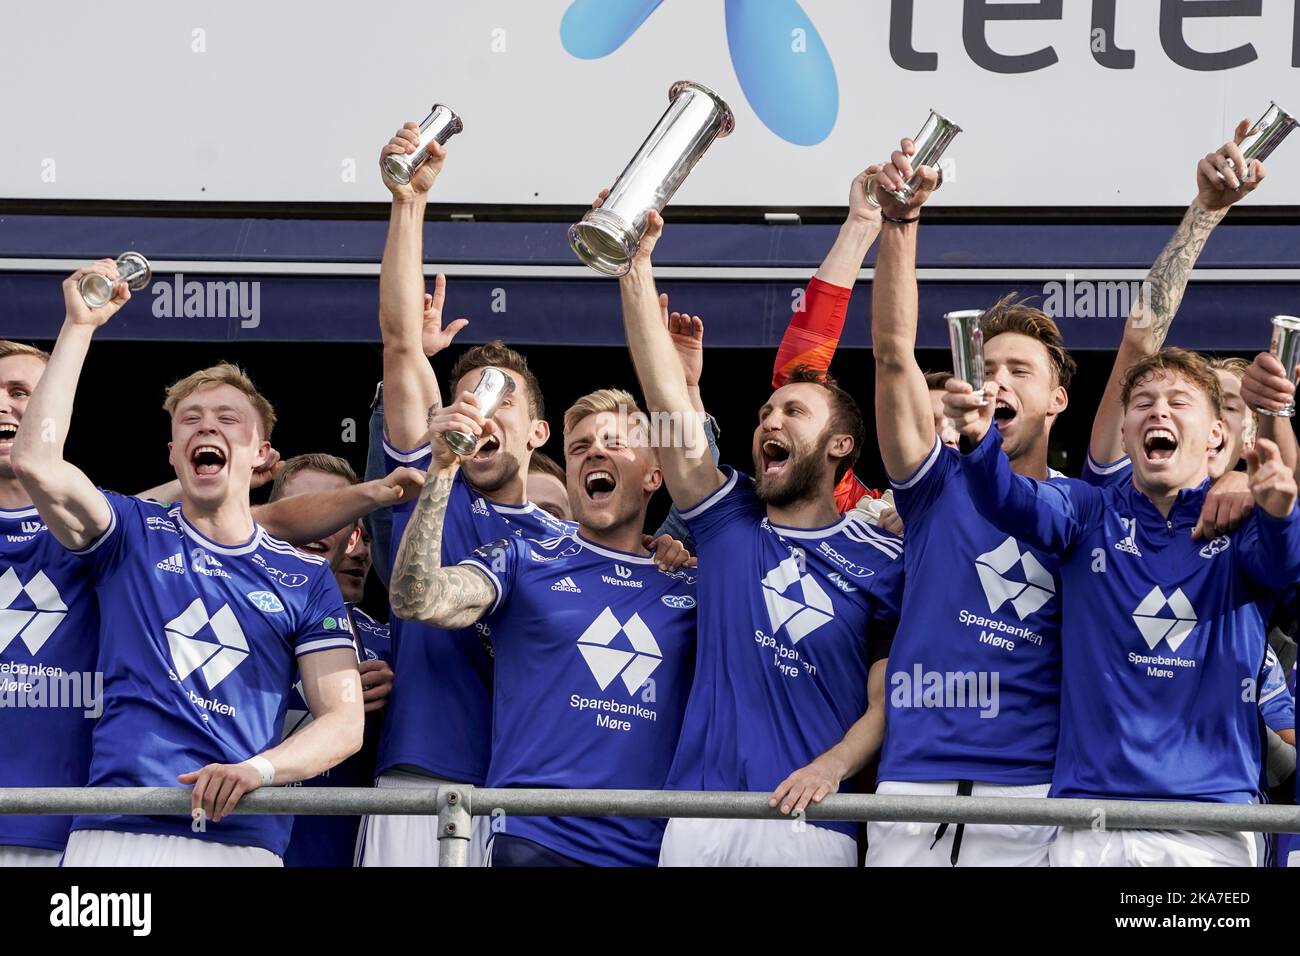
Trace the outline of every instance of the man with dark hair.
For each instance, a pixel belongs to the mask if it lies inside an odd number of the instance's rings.
[[[967,382],[949,382],[945,408],[962,433],[961,470],[974,505],[987,522],[1035,547],[1061,556],[1063,677],[1060,736],[1050,795],[1063,798],[1128,799],[1252,803],[1260,799],[1263,745],[1257,688],[1266,654],[1265,619],[1276,592],[1300,578],[1300,517],[1294,473],[1274,442],[1262,436],[1248,455],[1250,491],[1257,505],[1241,528],[1206,545],[1192,539],[1208,487],[1211,453],[1223,443],[1221,383],[1202,356],[1180,349],[1166,349],[1133,363],[1120,383],[1119,398],[1124,414],[1121,442],[1132,463],[1131,484],[1101,488],[1074,478],[1042,483],[1016,474],[1000,449],[1003,440],[994,425],[996,382],[976,396]],[[1051,847],[1051,865],[1257,865],[1256,844],[1251,834],[1066,828]]]
[[[650,258],[664,223],[653,211],[630,272],[619,280],[628,342],[650,412],[683,421],[683,440],[658,450],[665,481],[699,548],[699,636],[695,678],[667,786],[672,789],[766,791],[782,812],[796,815],[852,778],[878,748],[882,733],[883,672],[901,591],[901,542],[839,511],[833,489],[857,457],[864,436],[860,413],[828,375],[800,373],[776,390],[761,409],[752,448],[757,481],[713,463],[668,330],[661,317]],[[660,854],[660,865],[856,865],[855,826],[797,820],[670,820]]]
[[[530,459],[527,486],[527,499],[562,521],[572,521],[572,516],[566,486],[565,471],[547,455],[536,451]]]

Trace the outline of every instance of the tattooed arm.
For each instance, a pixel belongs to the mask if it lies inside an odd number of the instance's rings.
[[[1120,438],[1122,411],[1119,398],[1125,373],[1135,362],[1161,349],[1183,298],[1191,273],[1210,235],[1232,205],[1259,186],[1266,173],[1261,162],[1254,160],[1251,178],[1238,178],[1247,167],[1238,145],[1249,130],[1249,121],[1243,121],[1237,128],[1233,140],[1200,161],[1197,168],[1198,193],[1171,240],[1162,251],[1143,282],[1141,295],[1132,305],[1118,352],[1092,427],[1089,451],[1092,460],[1099,465],[1111,464],[1124,456]]]
[[[477,399],[468,391],[450,407],[434,412],[430,422],[432,458],[427,479],[403,534],[392,573],[389,594],[392,612],[402,619],[419,621],[448,629],[466,628],[486,615],[495,601],[495,590],[486,575],[477,569],[465,565],[442,566],[442,539],[447,507],[454,480],[462,459],[452,451],[437,433],[460,431],[482,436],[492,434],[494,423],[484,423],[478,412]]]

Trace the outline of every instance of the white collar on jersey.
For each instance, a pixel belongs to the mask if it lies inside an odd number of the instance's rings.
[[[261,545],[264,531],[261,525],[254,521],[254,530],[252,536],[245,543],[232,546],[224,545],[214,542],[193,528],[185,518],[179,503],[168,512],[174,516],[186,536],[195,539],[207,549],[217,553],[232,556],[244,555],[253,552]]]
[[[637,555],[613,549],[605,548],[595,544],[582,537],[577,530],[567,535],[584,548],[598,554],[618,561],[646,565],[650,565],[654,563],[653,557]]]
[[[837,534],[848,526],[850,519],[850,515],[846,513],[837,521],[831,525],[819,528],[807,529],[793,528],[777,524],[765,518],[769,527],[781,537],[812,539],[827,537]]]

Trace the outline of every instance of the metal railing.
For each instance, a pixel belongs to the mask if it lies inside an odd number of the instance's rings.
[[[467,866],[472,816],[531,815],[777,819],[791,820],[769,806],[767,793],[723,792],[482,788],[455,784],[433,784],[425,789],[326,788],[266,788],[245,796],[234,811],[239,814],[369,815],[437,815],[440,866]],[[1211,831],[1300,832],[1300,806],[1184,802],[855,794],[833,794],[804,811],[805,820],[1037,825],[1121,829],[1169,829]],[[67,815],[137,814],[144,815],[191,814],[190,788],[0,788],[0,814]]]

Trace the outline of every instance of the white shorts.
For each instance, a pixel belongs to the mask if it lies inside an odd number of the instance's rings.
[[[393,866],[438,867],[439,861],[438,816],[434,815],[373,815],[363,817],[358,838],[355,865],[361,867],[389,867]],[[375,784],[376,788],[403,789],[435,788],[441,784],[453,783],[434,777],[399,771],[390,771],[380,775]],[[487,839],[491,836],[488,817],[474,817],[472,821],[468,864],[475,867],[484,865]]]
[[[789,867],[838,866],[857,866],[857,841],[841,832],[814,825],[804,820],[711,819],[674,818],[668,821],[661,847],[659,867],[702,866],[785,866]]]
[[[956,867],[995,866],[1027,867],[1048,865],[1048,849],[1057,834],[1057,827],[992,824],[964,826]],[[958,825],[949,823],[940,839],[936,842],[939,823],[871,822],[867,826],[868,845],[865,862],[868,867],[949,867],[954,866],[951,857]],[[958,782],[885,782],[878,783],[876,794],[885,795],[957,796]],[[1016,786],[976,783],[972,787],[972,796],[1018,797],[1047,797],[1051,784]]]
[[[132,833],[104,830],[75,830],[70,835],[61,865],[67,867],[276,867],[283,866],[281,857],[262,847],[228,845],[184,836]]]
[[[1253,867],[1257,865],[1259,857],[1257,842],[1253,834],[1241,832],[1204,832],[1163,830],[1125,830],[1095,831],[1090,828],[1063,828],[1051,849],[1051,865],[1055,867],[1125,867],[1158,866],[1200,867],[1217,866]]]
[[[17,867],[58,867],[64,851],[34,848],[14,845],[0,845],[0,868]]]

